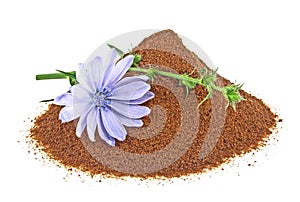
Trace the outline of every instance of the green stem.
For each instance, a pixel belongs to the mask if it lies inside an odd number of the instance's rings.
[[[154,74],[163,76],[176,79],[181,80],[183,80],[182,75],[176,74],[169,72],[160,71],[152,68],[147,69],[143,68],[134,67],[130,67],[129,70],[129,71],[136,72],[144,73],[149,74]]]
[[[182,81],[186,81],[199,85],[206,87],[206,85],[204,84],[202,79],[194,78],[189,76],[185,74],[176,74],[174,73],[157,70],[151,67],[147,69],[143,68],[134,67],[130,67],[129,70],[129,71],[133,72],[137,72],[144,73],[151,76],[154,75],[160,75],[166,77],[173,78]],[[223,88],[221,88],[215,85],[211,85],[213,89],[218,91],[223,92]]]
[[[69,77],[65,74],[63,73],[52,73],[50,74],[42,74],[36,75],[36,80],[40,80],[55,79],[64,79]]]

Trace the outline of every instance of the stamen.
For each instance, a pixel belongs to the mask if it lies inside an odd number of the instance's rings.
[[[102,89],[101,89],[95,93],[95,94],[93,98],[93,102],[95,106],[99,109],[101,109],[107,111],[107,109],[108,105],[112,102],[108,99],[111,95],[112,97],[112,89],[107,87],[106,87]]]

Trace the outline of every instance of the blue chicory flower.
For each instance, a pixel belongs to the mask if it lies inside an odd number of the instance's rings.
[[[139,105],[154,97],[154,94],[150,91],[150,85],[146,83],[148,77],[142,75],[122,78],[131,66],[134,58],[131,54],[127,56],[116,63],[117,53],[113,48],[108,65],[102,66],[102,58],[97,56],[90,62],[86,69],[82,64],[77,78],[78,84],[71,87],[69,93],[65,93],[59,96],[54,100],[54,104],[65,106],[60,112],[59,119],[63,122],[68,122],[73,120],[79,118],[76,129],[76,134],[79,138],[86,127],[88,136],[91,141],[95,141],[95,136],[96,128],[101,139],[113,147],[115,144],[115,140],[124,141],[126,137],[127,133],[124,126],[131,127],[141,127],[144,123],[139,119],[150,113],[150,108]]]

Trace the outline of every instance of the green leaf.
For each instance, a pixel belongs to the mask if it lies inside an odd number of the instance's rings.
[[[43,100],[39,102],[47,102],[54,101],[54,99],[49,99],[47,100]]]
[[[224,87],[223,92],[224,96],[226,97],[228,101],[228,105],[230,105],[232,106],[235,111],[236,109],[236,103],[241,102],[239,101],[245,100],[239,93],[238,91],[242,88],[243,84],[232,84],[232,85]]]
[[[67,76],[71,77],[76,78],[76,71],[67,72],[60,70],[56,69],[57,72],[64,74]]]
[[[216,75],[217,69],[213,71],[210,71],[205,68],[201,68],[198,72],[198,79],[201,79],[201,83],[205,86],[213,85],[216,79]]]
[[[69,82],[71,85],[72,86],[78,84],[79,82],[74,78],[69,77]]]
[[[137,54],[136,55],[135,53],[133,62],[132,66],[138,66],[137,63],[139,63],[142,59],[141,55]]]
[[[203,74],[204,75],[207,75],[207,70],[208,72],[207,68],[200,68],[198,71],[198,78],[201,78]]]
[[[65,72],[61,70],[55,70],[57,71],[61,73],[61,74],[65,74],[69,80],[70,85],[72,86],[78,84],[78,82],[76,78],[76,71],[69,72]]]
[[[210,99],[211,96],[213,92],[213,90],[211,86],[207,86],[208,93],[206,97],[198,104],[197,108],[199,108],[203,103],[209,99]]]
[[[154,76],[155,72],[154,74],[155,70],[155,67],[150,67],[147,72],[146,74],[149,78],[151,82],[154,82]]]
[[[121,58],[123,58],[125,54],[124,53],[123,51],[114,46],[110,44],[107,44],[109,48],[113,49],[114,48],[117,52]]]
[[[195,68],[187,75],[190,76],[194,73],[196,69]]]
[[[210,85],[214,83],[216,79],[216,76],[212,74],[208,74],[210,75],[205,75],[202,79],[202,83],[206,86]]]
[[[182,77],[183,78],[182,81],[182,85],[183,85],[191,89],[194,89],[197,84],[195,82],[191,81],[190,82],[190,78],[189,75],[185,74],[183,74]]]

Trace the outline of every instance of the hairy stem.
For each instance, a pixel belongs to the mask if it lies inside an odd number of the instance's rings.
[[[157,70],[154,68],[147,68],[149,69],[136,67],[131,67],[130,66],[129,71],[133,72],[137,72],[144,73],[151,76],[154,75],[160,75],[162,76],[176,79],[180,81],[185,81],[206,87],[202,79],[196,78],[191,77],[185,74],[176,74],[174,73]],[[218,91],[223,92],[223,88],[218,87],[220,86],[212,85],[212,87],[213,89]]]

